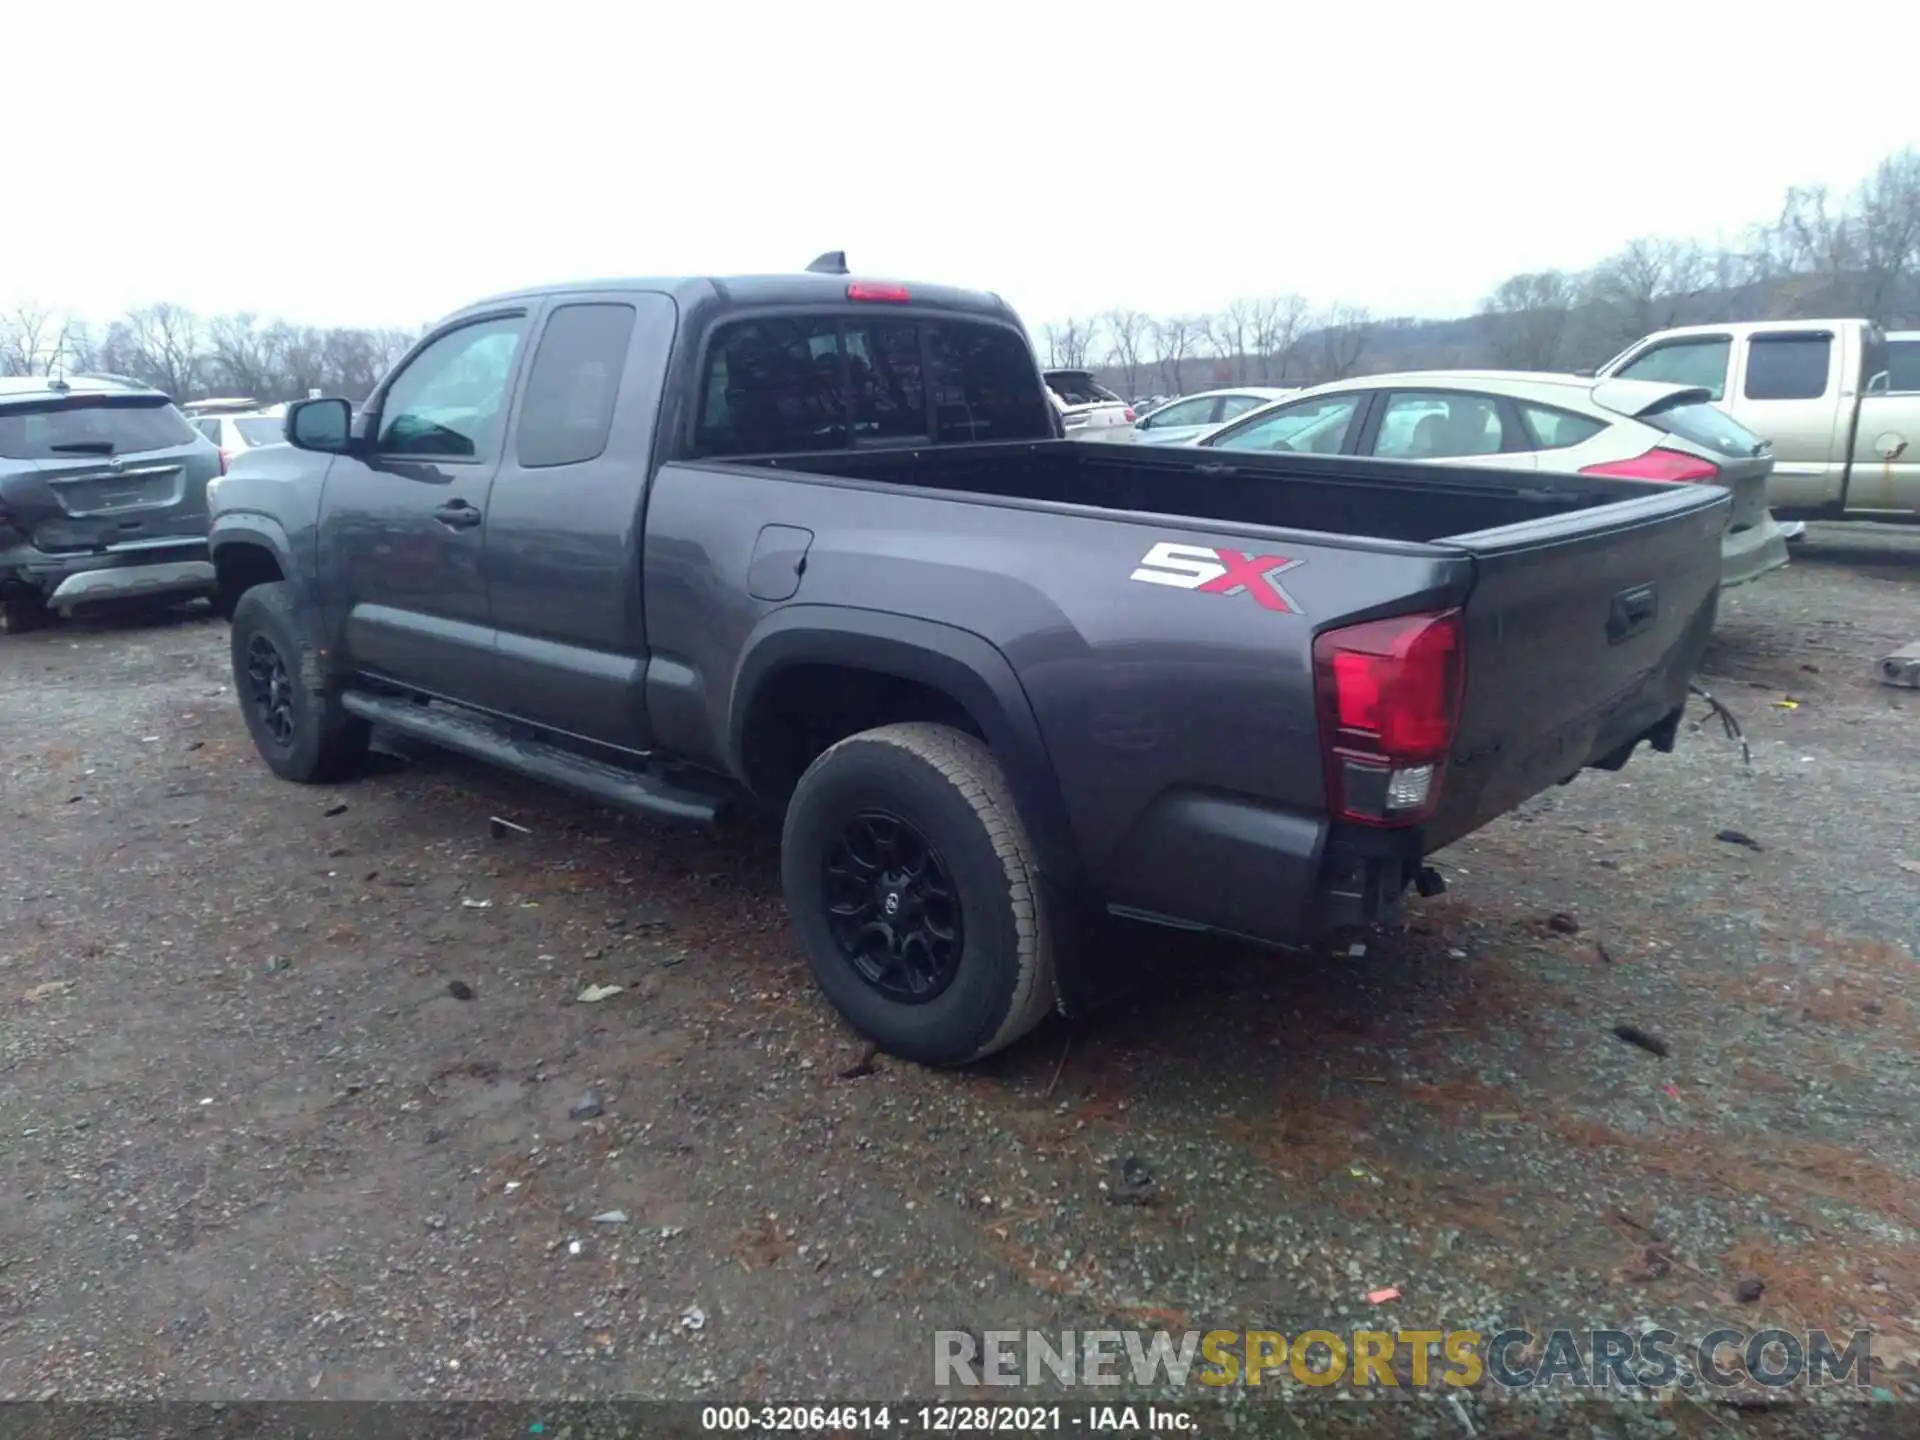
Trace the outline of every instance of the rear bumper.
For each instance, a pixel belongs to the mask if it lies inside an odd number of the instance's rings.
[[[1741,532],[1727,532],[1722,543],[1722,589],[1730,588],[1750,581],[1788,563],[1789,528],[1768,515],[1765,521]]]
[[[1192,791],[1170,793],[1150,808],[1116,852],[1106,889],[1110,913],[1183,929],[1223,934],[1265,943],[1302,944],[1327,931],[1394,920],[1400,898],[1420,869],[1427,848],[1420,829],[1392,830],[1329,824],[1324,819],[1262,804],[1247,798]]]
[[[1326,820],[1242,797],[1195,790],[1169,792],[1149,808],[1116,851],[1104,887],[1108,912],[1127,918],[1272,944],[1305,944],[1331,931],[1398,923],[1407,887],[1420,883],[1427,857],[1504,812],[1497,810],[1452,833],[1434,825],[1382,828]],[[1561,784],[1588,768],[1613,771],[1623,768],[1644,741],[1661,754],[1673,750],[1684,711],[1682,704],[1607,752],[1593,751]],[[1420,893],[1437,894],[1444,886],[1431,874]]]
[[[28,547],[0,553],[0,586],[37,593],[55,612],[66,614],[83,605],[109,601],[209,594],[215,589],[216,575],[205,540],[105,553],[52,554]]]

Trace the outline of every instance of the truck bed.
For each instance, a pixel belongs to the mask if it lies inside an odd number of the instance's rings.
[[[1288,454],[1225,454],[1197,449],[1130,447],[1095,441],[1059,440],[1016,444],[838,451],[757,461],[774,468],[931,489],[1216,521],[1224,524],[1415,542],[1478,533],[1583,510],[1645,494],[1644,485],[1597,477],[1431,467],[1365,459]]]
[[[1418,466],[1304,455],[1234,457],[1063,440],[916,450],[852,451],[663,466],[647,505],[644,613],[653,648],[646,709],[667,749],[722,760],[727,739],[712,728],[713,696],[742,695],[740,655],[770,631],[820,626],[873,635],[859,654],[883,654],[899,624],[865,617],[900,609],[1003,656],[1037,721],[1045,753],[1020,780],[1059,793],[1077,855],[1112,908],[1265,939],[1293,935],[1317,893],[1347,919],[1376,919],[1413,863],[1589,765],[1619,766],[1642,739],[1668,749],[1715,615],[1727,494],[1713,487]],[[1373,831],[1329,822],[1312,657],[1316,635],[1386,616],[1452,611],[1463,617],[1466,678],[1439,803],[1415,828]],[[1286,567],[1273,589],[1136,582],[1199,556]],[[734,612],[700,576],[713,573],[786,606]]]

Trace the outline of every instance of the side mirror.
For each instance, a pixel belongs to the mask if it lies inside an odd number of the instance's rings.
[[[284,424],[285,439],[296,448],[326,454],[346,454],[352,447],[351,425],[352,407],[346,399],[329,397],[295,402],[289,407]]]

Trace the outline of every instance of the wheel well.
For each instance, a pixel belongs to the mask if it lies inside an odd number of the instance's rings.
[[[828,747],[853,734],[888,723],[919,721],[946,724],[985,741],[984,728],[966,706],[945,691],[917,681],[844,664],[806,663],[782,669],[753,698],[743,731],[742,760],[745,777],[755,794],[768,801],[784,804],[808,765]]]
[[[276,558],[266,547],[251,543],[235,542],[221,546],[214,554],[217,582],[217,604],[221,615],[230,620],[241,596],[256,585],[278,582],[285,578]]]

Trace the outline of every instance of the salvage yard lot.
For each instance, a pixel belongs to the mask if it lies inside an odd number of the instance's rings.
[[[1701,707],[1678,752],[1560,788],[1438,857],[1451,889],[1357,955],[1272,955],[1148,931],[1101,940],[1140,980],[1136,997],[958,1075],[863,1056],[814,990],[786,928],[770,840],[646,827],[450,759],[388,760],[365,782],[319,791],[277,783],[256,759],[228,692],[223,624],[83,623],[0,643],[0,1395],[337,1397],[640,1394],[779,1399],[927,1394],[936,1328],[1427,1328],[1621,1324],[1876,1327],[1884,1359],[1920,1357],[1920,969],[1920,696],[1874,684],[1870,662],[1920,634],[1920,529],[1823,526],[1785,571],[1727,597],[1705,683],[1746,723],[1754,770]],[[1129,1156],[1153,1177],[1143,1193],[1120,1193]],[[1616,1037],[1615,1026],[1656,1036],[1667,1057]],[[531,833],[490,835],[497,814]]]

